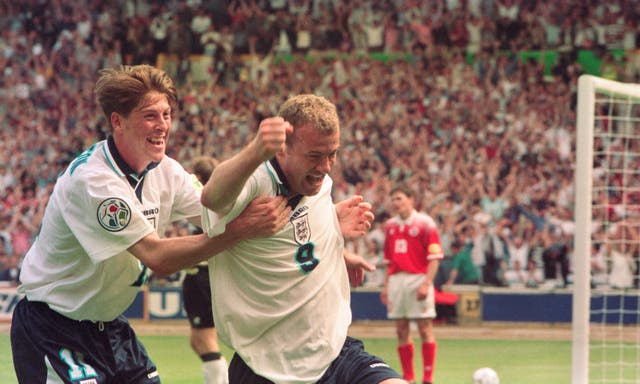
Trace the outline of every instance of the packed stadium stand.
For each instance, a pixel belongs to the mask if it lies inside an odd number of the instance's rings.
[[[577,76],[586,72],[625,82],[640,82],[639,32],[640,2],[633,0],[608,1],[460,0],[425,1],[391,0],[150,1],[30,0],[0,4],[0,280],[16,283],[22,257],[37,234],[43,210],[56,177],[75,156],[104,135],[105,121],[94,101],[92,88],[99,68],[117,65],[148,63],[162,67],[172,74],[180,86],[181,106],[167,153],[188,167],[194,157],[208,153],[224,159],[242,146],[261,119],[274,113],[278,105],[291,94],[315,93],[327,96],[338,105],[343,128],[343,146],[334,179],[336,201],[355,192],[361,194],[376,207],[376,225],[367,239],[349,246],[379,262],[382,239],[379,225],[389,214],[389,190],[396,182],[407,182],[421,197],[417,205],[437,220],[448,261],[452,258],[451,245],[471,242],[473,264],[482,269],[489,251],[500,262],[483,284],[568,286],[571,282],[575,152],[575,107]],[[527,276],[527,259],[533,259],[538,277]],[[444,262],[439,283],[445,284],[450,263]],[[380,283],[380,275],[370,274],[367,284],[373,287]],[[633,255],[636,272],[639,255]]]

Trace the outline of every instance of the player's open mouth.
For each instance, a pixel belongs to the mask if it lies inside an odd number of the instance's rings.
[[[322,183],[323,179],[324,179],[324,175],[318,176],[314,176],[308,175],[310,176],[307,176],[308,181],[313,184],[318,184]]]
[[[147,141],[151,143],[151,144],[158,145],[163,145],[164,143],[164,138],[147,138]]]

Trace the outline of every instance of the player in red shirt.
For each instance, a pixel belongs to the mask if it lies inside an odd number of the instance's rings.
[[[436,317],[433,281],[443,255],[437,228],[434,220],[426,214],[417,212],[414,207],[413,191],[407,187],[401,186],[391,190],[391,197],[393,209],[397,215],[389,219],[385,224],[384,258],[388,263],[387,275],[381,295],[382,302],[386,305],[388,318],[395,320],[398,340],[398,352],[403,372],[403,378],[410,383],[415,382],[415,376],[413,364],[414,346],[410,337],[410,321],[416,320],[422,343],[421,348],[423,360],[423,383],[431,383],[433,379],[434,366],[436,351],[436,344],[431,321]]]

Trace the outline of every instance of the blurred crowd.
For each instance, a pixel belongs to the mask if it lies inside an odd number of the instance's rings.
[[[120,64],[167,63],[180,88],[181,108],[174,123],[168,154],[189,168],[192,158],[205,154],[226,159],[246,142],[262,118],[274,114],[281,102],[293,94],[308,92],[325,95],[338,105],[343,127],[343,146],[334,176],[336,201],[356,192],[374,204],[377,219],[370,236],[349,246],[381,263],[381,224],[390,213],[389,190],[400,181],[417,190],[417,207],[436,218],[446,255],[440,284],[447,286],[452,257],[465,249],[480,274],[477,283],[501,286],[519,284],[536,287],[546,281],[560,287],[570,284],[573,226],[576,84],[583,70],[577,60],[579,50],[588,50],[601,60],[600,75],[620,81],[640,82],[639,28],[640,2],[633,0],[600,1],[470,0],[349,0],[176,1],[126,0],[27,0],[19,2],[0,2],[0,270],[0,280],[16,281],[22,257],[37,234],[44,207],[56,178],[70,160],[104,135],[105,122],[93,99],[93,87],[98,69]],[[558,60],[551,68],[542,60],[521,58],[524,51],[557,52]],[[206,57],[205,80],[194,80],[193,56]],[[628,267],[634,277],[629,287],[637,284],[638,248],[632,249]],[[369,286],[380,285],[380,273],[368,276]],[[174,233],[188,230],[178,225]]]

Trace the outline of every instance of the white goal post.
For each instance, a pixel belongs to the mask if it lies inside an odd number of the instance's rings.
[[[576,128],[576,154],[574,219],[576,226],[574,238],[572,332],[572,384],[603,383],[640,383],[640,317],[637,272],[639,252],[640,222],[640,85],[612,81],[589,75],[582,75],[578,81]],[[591,270],[592,257],[597,254],[602,255],[605,279],[596,283]],[[621,265],[632,269],[631,284],[614,279],[612,272]]]

